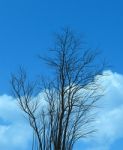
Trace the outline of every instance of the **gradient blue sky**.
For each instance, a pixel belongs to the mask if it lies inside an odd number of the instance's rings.
[[[9,85],[10,73],[16,71],[19,65],[24,65],[28,69],[28,73],[32,76],[36,75],[42,71],[46,71],[44,66],[42,66],[37,58],[37,54],[43,55],[48,53],[48,48],[52,45],[53,39],[53,33],[59,31],[62,27],[69,26],[77,32],[85,36],[85,40],[91,48],[99,48],[102,52],[103,57],[105,57],[112,66],[111,70],[120,74],[121,76],[123,73],[123,69],[122,65],[123,53],[123,0],[59,0],[9,0],[1,0],[0,3],[0,94],[10,94],[10,87]],[[119,139],[114,142],[109,150],[121,150],[123,146],[123,140]],[[79,147],[78,150],[82,150]]]

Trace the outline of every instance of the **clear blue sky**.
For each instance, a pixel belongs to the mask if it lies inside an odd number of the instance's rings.
[[[1,0],[0,3],[0,94],[5,94],[10,93],[10,89],[9,82],[11,72],[15,72],[18,68],[19,65],[24,65],[28,70],[29,74],[36,75],[43,70],[46,71],[44,66],[42,66],[37,58],[37,54],[43,55],[48,53],[48,48],[52,45],[53,41],[53,33],[59,31],[62,27],[69,26],[77,32],[84,35],[86,41],[91,48],[98,48],[102,51],[102,55],[108,60],[108,62],[114,67],[110,69],[123,75],[123,72],[123,22],[123,1],[121,0],[71,0]],[[115,146],[112,147],[111,150],[121,150],[121,145],[123,148],[123,144],[121,144],[121,141],[116,141]],[[113,147],[119,147],[114,149]]]
[[[114,70],[123,73],[122,63],[123,39],[123,10],[122,8],[123,4],[122,0],[100,0],[102,1],[96,0],[59,0],[34,0],[5,0],[0,2],[0,76],[1,74],[0,83],[0,93],[4,93],[8,90],[8,86],[9,74],[17,69],[18,65],[24,64],[28,69],[30,68],[34,70],[33,72],[38,72],[39,67],[40,68],[38,59],[36,57],[37,54],[42,54],[47,51],[53,41],[52,37],[53,33],[58,31],[65,26],[69,26],[77,32],[83,34],[88,45],[93,48],[97,47],[102,50],[103,55],[109,62],[113,67]]]

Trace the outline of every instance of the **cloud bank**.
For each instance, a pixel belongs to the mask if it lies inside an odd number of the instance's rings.
[[[28,149],[31,142],[32,133],[30,128],[26,120],[19,109],[15,99],[13,97],[5,95],[1,96],[0,97],[0,149],[3,150],[26,150]]]
[[[99,106],[100,104],[101,108],[98,117],[97,115],[97,120],[95,123],[96,128],[97,126],[98,131],[95,136],[87,141],[87,146],[86,150],[111,150],[111,145],[117,140],[121,138],[123,138],[123,90],[123,75],[109,71],[104,71],[104,74],[109,74],[104,77],[104,78],[102,82],[106,90],[105,95],[101,100]],[[17,104],[16,99],[15,99],[11,96],[5,95],[1,95],[0,98],[0,149],[7,150],[25,150],[30,149],[30,146],[32,138],[32,131],[26,120],[22,114],[22,113]],[[79,150],[79,146],[78,144],[78,149],[76,150]],[[43,95],[42,93],[40,96]]]
[[[123,75],[116,73],[117,72],[113,73],[112,71],[105,71],[104,74],[106,74],[102,82],[106,90],[105,95],[101,100],[100,103],[101,108],[96,121],[95,125],[98,130],[95,136],[88,142],[87,143],[91,145],[91,146],[86,149],[89,150],[111,150],[114,148],[110,147],[118,140],[122,138],[123,138]]]

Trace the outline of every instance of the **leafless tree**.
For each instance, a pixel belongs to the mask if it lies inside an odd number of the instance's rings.
[[[50,58],[43,58],[40,56],[50,67],[54,71],[52,80],[43,80],[43,87],[42,91],[44,94],[44,98],[39,97],[37,101],[35,98],[36,92],[36,87],[37,83],[32,83],[28,82],[28,79],[24,70],[20,69],[19,74],[12,75],[11,82],[12,88],[15,95],[22,110],[26,115],[33,130],[34,134],[33,140],[32,149],[41,150],[72,150],[74,145],[80,138],[84,138],[91,134],[91,133],[95,132],[95,128],[91,127],[94,120],[94,110],[97,105],[97,102],[103,94],[103,90],[100,84],[99,80],[102,76],[102,72],[104,68],[103,64],[96,65],[97,63],[96,58],[98,58],[97,52],[93,51],[89,49],[84,50],[81,46],[82,43],[70,29],[64,29],[62,33],[56,35],[56,39],[54,48],[50,51],[55,54]]]

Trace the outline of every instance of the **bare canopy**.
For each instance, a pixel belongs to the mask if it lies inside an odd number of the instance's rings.
[[[69,29],[64,29],[61,33],[56,35],[55,47],[50,50],[54,54],[52,58],[45,58],[39,57],[42,59],[48,64],[53,71],[52,80],[43,80],[43,90],[42,90],[44,97],[40,97],[37,101],[34,97],[37,89],[37,83],[28,82],[28,79],[24,70],[20,68],[19,74],[12,75],[11,82],[13,92],[18,101],[19,105],[24,113],[25,113],[32,128],[34,133],[33,138],[32,149],[39,150],[72,150],[75,143],[81,138],[86,137],[95,131],[95,128],[92,127],[92,123],[94,120],[93,111],[96,106],[97,102],[103,94],[103,91],[101,86],[99,80],[102,75],[102,72],[104,68],[103,64],[96,65],[97,61],[96,62],[97,55],[98,56],[96,52],[89,49],[84,50],[81,46],[83,46],[79,38]]]

